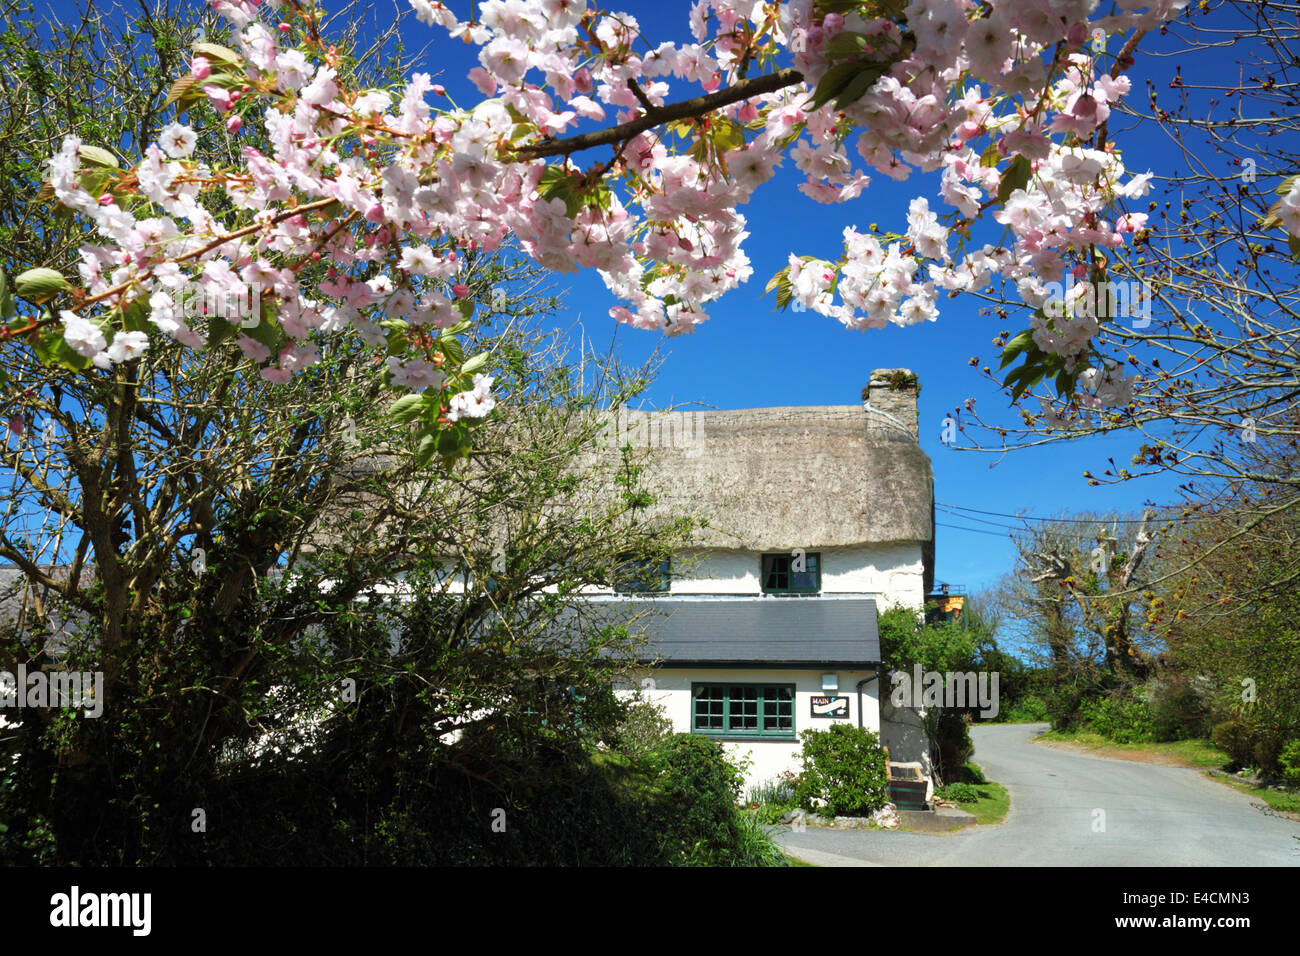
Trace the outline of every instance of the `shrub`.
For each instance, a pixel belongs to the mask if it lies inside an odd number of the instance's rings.
[[[954,783],[940,788],[936,791],[937,795],[947,800],[958,803],[965,802],[972,802],[978,799],[978,792],[975,786],[969,783]]]
[[[1096,701],[1083,705],[1081,712],[1085,721],[1093,731],[1117,743],[1134,743],[1155,740],[1155,734],[1150,707],[1145,701],[1134,697],[1103,697]]]
[[[825,731],[806,730],[801,733],[803,770],[798,787],[798,796],[803,807],[830,815],[866,815],[888,803],[888,783],[885,754],[875,733],[847,724],[834,724]],[[824,805],[818,806],[815,801],[822,801]]]
[[[1152,723],[1156,741],[1169,741],[1204,738],[1209,730],[1209,707],[1204,695],[1196,690],[1185,678],[1177,678],[1172,683],[1155,685],[1151,703]]]
[[[1042,722],[1050,720],[1049,706],[1044,698],[1036,694],[1027,694],[999,712],[996,722],[1001,723],[1011,723]]]
[[[935,742],[938,769],[942,779],[947,780],[953,777],[974,753],[974,745],[969,733],[968,722],[963,712],[945,709],[939,713]]]
[[[622,718],[617,724],[607,742],[611,749],[635,760],[643,760],[672,735],[672,722],[665,715],[661,705],[643,699],[638,696],[627,704]]]
[[[1274,734],[1267,733],[1257,734],[1252,752],[1255,764],[1266,776],[1278,776],[1281,771],[1279,760],[1284,740]]]
[[[1289,788],[1300,788],[1300,738],[1289,741],[1280,751],[1279,760],[1283,778]]]
[[[665,856],[673,863],[689,865],[729,865],[740,839],[740,815],[736,807],[742,783],[740,772],[727,758],[720,743],[703,736],[681,733],[667,738],[649,757],[656,776],[656,789],[659,797],[656,815]]]
[[[1228,755],[1234,765],[1244,767],[1250,764],[1254,756],[1254,734],[1250,725],[1245,721],[1237,719],[1230,719],[1215,726],[1212,732],[1212,738],[1215,744]]]
[[[1077,729],[1082,717],[1080,712],[1084,701],[1084,692],[1078,688],[1062,686],[1051,689],[1046,696],[1046,710],[1053,730],[1061,732]]]

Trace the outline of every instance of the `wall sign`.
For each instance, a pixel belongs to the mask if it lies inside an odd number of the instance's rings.
[[[811,718],[849,718],[849,698],[845,696],[836,696],[814,695],[811,699]]]

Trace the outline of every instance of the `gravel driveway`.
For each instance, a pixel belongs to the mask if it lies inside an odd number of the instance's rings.
[[[1253,808],[1251,797],[1203,776],[1201,771],[1089,756],[1032,743],[1032,738],[1047,728],[1045,724],[972,726],[976,761],[990,778],[1009,788],[1012,809],[1002,825],[970,828],[944,835],[883,831],[834,830],[809,827],[800,834],[782,826],[775,839],[793,855],[818,865],[1026,866],[1043,865],[1104,866],[1300,866],[1300,822]]]

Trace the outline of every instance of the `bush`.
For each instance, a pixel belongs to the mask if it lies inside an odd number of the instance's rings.
[[[1202,695],[1183,680],[1155,688],[1151,706],[1152,726],[1155,740],[1163,742],[1190,739],[1204,738],[1207,730],[1208,716],[1208,706]]]
[[[1036,694],[1027,694],[1000,711],[995,722],[1000,723],[1033,723],[1049,721],[1050,717],[1048,705],[1044,698]]]
[[[1283,778],[1288,787],[1293,789],[1300,788],[1300,738],[1289,741],[1281,750],[1279,760]]]
[[[1053,689],[1046,695],[1046,708],[1052,731],[1067,732],[1077,728],[1082,719],[1081,708],[1084,702],[1084,692],[1078,688],[1062,686]]]
[[[1232,763],[1238,767],[1249,766],[1254,757],[1254,733],[1250,725],[1245,720],[1231,719],[1214,726],[1212,733],[1212,738],[1216,746],[1227,753]]]
[[[885,754],[876,735],[870,731],[847,724],[834,724],[825,731],[806,730],[801,733],[803,770],[798,787],[799,800],[804,808],[833,816],[846,815],[866,815],[888,803],[888,783]]]
[[[950,801],[958,803],[965,802],[972,802],[978,799],[978,792],[975,786],[969,783],[954,783],[937,789],[936,795]]]
[[[938,770],[942,779],[948,780],[953,778],[974,753],[974,745],[969,733],[968,722],[963,712],[945,709],[939,713],[935,742]]]
[[[656,816],[664,853],[671,863],[690,865],[732,865],[741,840],[741,820],[736,805],[742,785],[741,773],[727,758],[720,743],[703,736],[681,733],[669,737],[649,756],[656,778],[656,790],[659,796]]]
[[[662,706],[651,701],[644,700],[638,696],[626,704],[624,715],[609,736],[607,743],[612,750],[626,755],[636,761],[644,760],[657,748],[661,746],[673,733],[671,720],[665,716]]]
[[[1083,719],[1093,731],[1117,743],[1135,743],[1155,740],[1155,732],[1150,708],[1145,701],[1134,697],[1103,697],[1098,700],[1083,705],[1080,710]]]
[[[1272,777],[1280,775],[1281,771],[1279,760],[1284,741],[1279,737],[1270,733],[1257,734],[1253,749],[1254,762],[1264,775]]]

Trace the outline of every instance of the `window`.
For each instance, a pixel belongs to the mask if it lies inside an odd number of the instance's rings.
[[[667,593],[670,589],[671,573],[671,563],[669,558],[659,559],[650,558],[626,559],[615,568],[613,584],[615,591],[621,594]]]
[[[761,578],[762,588],[765,593],[786,594],[814,594],[820,592],[820,553],[807,553],[799,557],[789,553],[763,554],[761,561]]]
[[[726,736],[794,738],[794,685],[722,684],[692,684],[692,730],[696,733]]]

